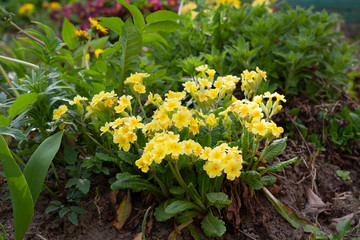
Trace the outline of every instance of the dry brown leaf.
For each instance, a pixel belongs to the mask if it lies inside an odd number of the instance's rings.
[[[116,212],[117,215],[115,220],[114,220],[112,224],[119,230],[122,229],[125,224],[131,213],[132,207],[130,193],[130,191],[127,192],[127,193],[120,204]]]
[[[317,207],[315,208],[322,208],[326,206],[326,204],[322,201],[320,197],[315,194],[310,188],[305,188],[308,202],[311,208]]]
[[[135,236],[133,240],[142,240],[142,232],[139,233]]]

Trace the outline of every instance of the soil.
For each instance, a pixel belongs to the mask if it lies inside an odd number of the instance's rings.
[[[302,141],[301,133],[297,132],[298,141],[288,139],[286,148],[283,154],[273,160],[275,162],[283,161],[296,157],[303,160],[296,166],[290,165],[282,171],[273,175],[277,177],[277,183],[267,189],[297,215],[316,225],[328,235],[336,232],[336,224],[344,218],[351,217],[352,230],[344,239],[349,239],[360,236],[360,210],[359,206],[360,186],[360,150],[359,143],[352,143],[353,155],[349,154],[345,150],[325,142],[327,151],[319,151],[310,142]],[[131,193],[132,201],[132,211],[129,219],[122,230],[118,230],[111,224],[115,217],[116,208],[121,201],[121,195],[127,192],[122,192],[118,195],[116,203],[105,178],[100,177],[93,182],[91,190],[85,199],[81,201],[80,206],[88,211],[88,214],[79,215],[79,225],[75,226],[65,217],[60,219],[57,212],[44,213],[45,209],[53,198],[44,191],[36,204],[33,220],[28,229],[25,239],[52,239],[57,240],[70,239],[102,239],[106,240],[119,239],[140,239],[141,226],[146,210],[155,203],[152,198],[142,193]],[[282,240],[309,239],[309,234],[300,229],[295,229],[283,218],[279,214],[261,191],[255,191],[254,197],[245,202],[241,194],[236,195],[232,194],[237,204],[229,206],[223,213],[227,226],[228,231],[221,239],[229,240],[252,239],[278,239]],[[150,210],[146,227],[147,239],[167,239],[174,227],[174,223],[170,221],[163,223],[156,222]],[[7,239],[14,239],[11,200],[0,200],[0,223],[4,226]],[[313,123],[319,125],[320,120],[316,116],[316,106],[308,107],[308,105],[301,109],[302,120],[309,126]],[[342,179],[335,174],[338,169],[350,172],[351,181]],[[8,191],[4,188],[6,180],[0,176],[0,198]],[[189,233],[185,229],[177,239],[182,240],[192,239]],[[289,107],[284,109],[280,116],[289,120],[290,116],[288,112],[293,103],[289,103]],[[318,132],[321,127],[315,126],[308,131]],[[295,101],[304,103],[304,99],[295,99]]]

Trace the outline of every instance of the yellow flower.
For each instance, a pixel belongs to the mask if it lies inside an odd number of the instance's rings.
[[[91,25],[91,27],[97,30],[98,31],[102,32],[104,34],[108,34],[108,29],[100,25],[98,21],[90,17],[89,16],[89,21]]]
[[[127,107],[119,105],[114,108],[114,109],[116,112],[117,113],[122,113],[125,109]]]
[[[145,162],[143,158],[138,159],[140,160],[135,161],[135,165],[140,169],[141,169],[141,171],[145,173],[148,172],[149,168],[149,166],[147,162]]]
[[[50,9],[56,9],[61,7],[61,4],[58,2],[50,2],[48,6],[49,6]]]
[[[204,72],[208,69],[208,65],[206,64],[204,65],[202,65],[196,68],[196,70],[203,73],[204,75]]]
[[[107,122],[106,122],[104,127],[103,125],[100,129],[100,131],[103,132],[99,135],[105,134],[104,133],[109,131],[110,127],[109,123]]]
[[[215,147],[214,150],[213,148],[209,154],[209,161],[221,161],[226,155],[226,153],[220,148],[222,147]]]
[[[195,141],[193,140],[189,140],[181,142],[182,147],[185,154],[187,155],[191,155],[193,152]]]
[[[251,131],[253,134],[257,134],[261,136],[265,136],[266,132],[267,134],[267,129],[266,124],[264,120],[260,120],[262,121],[253,124],[253,129],[252,127]]]
[[[120,150],[122,149],[126,152],[128,152],[130,148],[130,143],[126,137],[122,134],[114,134],[113,137],[114,144],[115,143],[119,144],[119,148]]]
[[[190,120],[192,116],[191,112],[187,110],[186,111],[180,110],[175,114],[173,115],[172,120],[175,124],[174,124],[176,128],[183,129],[181,128],[185,127],[189,126],[190,122]]]
[[[258,67],[256,67],[256,71],[263,79],[264,80],[266,81],[267,76],[265,71],[261,71]]]
[[[196,91],[197,89],[198,91],[199,86],[194,82],[189,81],[184,83],[183,84],[184,88],[187,92],[192,93]]]
[[[137,141],[137,135],[133,132],[127,132],[125,135],[125,136],[128,141],[128,142],[133,143]]]
[[[185,15],[186,14],[189,12],[190,12],[196,8],[197,6],[194,2],[190,2],[186,4],[182,7],[181,13]]]
[[[135,91],[140,94],[145,93],[146,91],[146,89],[144,85],[140,83],[136,83],[133,88],[134,90]]]
[[[181,145],[181,144],[174,140],[170,140],[172,141],[169,141],[165,143],[166,145],[167,152],[173,154],[171,155],[176,157],[183,153],[183,149]]]
[[[214,114],[212,113],[207,117],[206,122],[206,123],[213,127],[214,126],[215,126],[217,122]]]
[[[212,150],[210,147],[205,147],[202,152],[200,158],[201,156],[201,159],[205,160],[209,159],[209,155]]]
[[[229,161],[228,161],[224,169],[224,171],[227,175],[227,179],[231,180],[231,181],[235,179],[235,178],[240,176],[242,167],[242,163],[241,161],[231,160]]]
[[[139,115],[136,119],[133,115],[133,117],[128,118],[128,122],[127,120],[126,124],[129,128],[131,130],[139,128],[142,128],[144,125],[141,123],[140,123],[142,119]]]
[[[167,151],[166,152],[166,147],[162,144],[157,144],[151,152],[152,156],[153,156],[154,160],[155,163],[160,164],[162,162],[163,158],[165,158]]]
[[[220,162],[221,161],[207,161],[203,167],[203,168],[206,172],[210,178],[214,178],[218,176],[221,176],[222,172],[222,171],[224,167]]]
[[[53,120],[56,120],[60,118],[68,109],[66,105],[60,105],[58,109],[54,109],[53,112]]]
[[[27,3],[23,5],[19,8],[18,13],[21,15],[28,15],[32,13],[35,7],[34,5],[30,3]]]
[[[125,94],[123,97],[122,95],[118,101],[119,105],[124,107],[128,107],[131,106],[131,102],[130,100],[134,97],[127,95],[129,96],[125,96]]]
[[[90,38],[86,31],[84,31],[80,29],[74,31],[74,35],[81,40],[86,40]]]
[[[85,100],[89,100],[85,97],[81,97],[80,95],[78,95],[74,97],[73,101],[69,101],[69,104],[72,105],[76,104],[79,105],[81,104],[80,101]]]
[[[170,112],[177,108],[179,108],[181,106],[181,102],[180,102],[177,100],[176,99],[174,100],[171,99],[171,100],[166,101],[163,106],[166,110]]]
[[[96,49],[94,52],[94,53],[96,57],[97,58],[98,58],[100,54],[104,52],[104,50],[102,49]]]
[[[199,79],[198,80],[198,81],[202,89],[206,87],[209,88],[210,88],[212,84],[211,85],[211,81],[210,83],[207,79],[201,78]]]

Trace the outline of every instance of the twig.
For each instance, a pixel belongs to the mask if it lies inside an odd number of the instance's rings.
[[[42,240],[47,240],[47,239],[39,234],[35,235]]]

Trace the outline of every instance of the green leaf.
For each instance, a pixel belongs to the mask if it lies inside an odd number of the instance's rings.
[[[69,144],[64,147],[64,158],[67,164],[71,165],[75,163],[77,160],[77,153],[72,145]]]
[[[296,158],[297,157],[293,158],[284,162],[279,162],[281,163],[274,164],[261,171],[261,175],[268,172],[276,172],[281,170],[285,168],[286,166],[291,164],[297,162],[298,159]],[[301,162],[301,159],[300,160]]]
[[[269,200],[273,205],[280,215],[284,218],[290,223],[292,227],[297,228],[304,226],[307,224],[311,224],[305,219],[301,218],[298,216],[287,207],[283,204],[276,198],[275,198],[267,188],[263,187],[263,190]]]
[[[162,197],[163,195],[160,189],[149,183],[149,182],[137,175],[133,175],[129,173],[120,173],[116,175],[117,180],[111,185],[111,189],[113,190],[124,189],[131,189],[135,191],[147,191],[152,194],[159,197]]]
[[[210,192],[212,193],[207,193],[206,196],[209,202],[208,206],[214,206],[218,209],[220,210],[226,206],[230,204],[231,204],[231,202],[228,198],[228,197],[229,196],[222,192]]]
[[[152,23],[162,21],[173,21],[181,19],[183,19],[184,18],[180,15],[179,15],[172,11],[164,10],[161,10],[154,12],[150,14],[146,17],[146,22],[148,23]]]
[[[7,127],[3,126],[0,126],[0,134],[3,135],[7,135],[13,137],[15,139],[20,141],[21,140],[26,141],[27,139],[26,137],[20,130]]]
[[[76,213],[74,212],[70,212],[67,216],[68,220],[73,224],[76,226],[78,225],[78,218]]]
[[[261,176],[257,171],[253,171],[247,171],[241,174],[240,176],[250,188],[252,190],[258,190],[262,188],[263,186],[263,184],[261,180]]]
[[[165,212],[169,213],[170,214],[178,214],[186,210],[188,210],[194,208],[195,206],[192,202],[185,200],[176,200],[165,208]]]
[[[104,27],[106,27],[110,29],[121,36],[122,30],[123,25],[124,27],[124,23],[121,18],[117,17],[99,17],[101,18],[97,18],[97,20],[100,20],[99,24]]]
[[[124,0],[117,0],[117,1],[125,6],[131,13],[133,17],[134,23],[139,34],[140,33],[143,31],[143,30],[145,26],[145,21],[142,14],[139,9],[135,6],[130,4]]]
[[[48,213],[56,210],[59,209],[59,206],[53,205],[48,206],[45,210],[45,213]]]
[[[272,184],[276,183],[277,179],[276,177],[271,175],[269,175],[261,177],[261,181],[264,186],[274,185]]]
[[[263,154],[263,159],[266,161],[268,161],[274,158],[279,155],[285,150],[286,146],[286,142],[287,138],[284,138],[276,140],[266,148],[265,153],[261,153]]]
[[[171,199],[164,202],[163,202],[155,209],[154,214],[155,217],[157,221],[162,222],[167,220],[173,217],[176,214],[171,214],[165,211],[165,208],[169,205],[175,201],[177,200],[175,199]]]
[[[10,119],[5,116],[0,114],[0,126],[10,127],[9,126],[11,121],[10,120]]]
[[[15,235],[15,240],[22,240],[29,225],[33,216],[34,210],[34,206],[33,201],[30,190],[28,186],[25,178],[20,169],[11,155],[10,151],[6,143],[0,134],[0,159],[9,187],[10,191],[13,210],[14,223]]]
[[[122,53],[120,59],[120,69],[121,67],[120,80],[121,82],[125,81],[126,76],[127,72],[133,70],[137,68],[137,64],[139,60],[139,55],[141,51],[141,37],[140,35],[134,26],[131,22],[132,21],[126,21],[120,41],[122,49]]]
[[[88,211],[82,208],[76,206],[72,206],[71,205],[70,210],[78,214],[87,214],[88,212]]]
[[[89,192],[90,188],[90,182],[91,184],[90,180],[86,179],[81,179],[79,178],[77,183],[76,186],[82,193],[87,194]]]
[[[254,138],[252,134],[246,129],[244,129],[244,131],[241,137],[241,140],[242,152],[244,160],[248,160],[248,157],[252,156],[250,155],[252,154],[248,153],[249,150],[253,150],[254,146]]]
[[[179,225],[180,224],[184,223],[196,217],[203,215],[200,211],[193,209],[195,210],[187,211],[183,212],[183,213],[176,217],[176,221]]]
[[[59,212],[59,217],[61,218],[67,214],[70,210],[68,207],[66,207],[62,208]]]
[[[153,32],[160,31],[169,32],[173,32],[178,30],[183,29],[183,26],[175,22],[171,21],[159,21],[149,24],[147,24],[144,30],[146,32]]]
[[[33,203],[35,204],[40,192],[50,165],[55,155],[58,151],[60,147],[63,132],[59,132],[49,137],[42,142],[31,157],[26,165],[23,173],[25,177],[32,195]]]
[[[223,235],[225,233],[226,229],[224,221],[221,220],[216,217],[215,217],[209,213],[208,213],[205,218],[201,221],[201,226],[205,234],[209,237],[219,237]]]
[[[351,222],[350,224],[351,218],[347,218],[345,219],[344,219],[337,224],[336,229],[338,233],[337,234],[338,239],[342,239],[346,236],[345,235],[351,231]]]
[[[38,94],[36,93],[25,93],[27,94],[20,95],[11,106],[8,111],[10,118],[12,119],[18,114],[22,112],[27,109],[28,109],[28,105],[30,105],[36,102],[38,97]]]
[[[96,50],[97,49],[102,48],[103,45],[108,41],[109,37],[110,36],[104,36],[104,37],[97,39],[91,41],[90,43],[91,47],[92,47]]]
[[[64,20],[62,30],[62,36],[63,40],[67,45],[70,50],[71,50],[75,49],[78,42],[78,38],[75,36],[74,31],[75,33],[75,28],[73,24],[65,17]]]
[[[105,73],[107,70],[107,64],[104,60],[100,59],[98,59],[95,64],[97,68],[98,71],[102,73]]]

